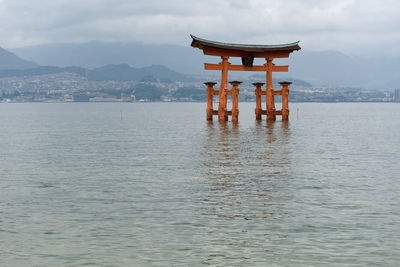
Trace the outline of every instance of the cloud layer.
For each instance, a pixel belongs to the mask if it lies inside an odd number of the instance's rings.
[[[300,40],[302,47],[311,50],[338,50],[349,54],[374,56],[383,54],[400,56],[400,2],[393,0],[323,0],[272,0],[205,0],[199,1],[189,0],[63,0],[0,0],[0,46],[8,48],[46,43],[75,42],[85,42],[90,40],[177,44],[186,45],[190,42],[189,37],[190,33],[206,38],[230,42],[270,44],[277,43],[284,43]]]

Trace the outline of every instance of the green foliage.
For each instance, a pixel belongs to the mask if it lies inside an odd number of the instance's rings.
[[[179,89],[173,93],[173,96],[178,98],[185,97],[191,98],[196,101],[206,101],[207,97],[206,92],[206,90],[201,90],[190,87],[184,87]]]
[[[143,76],[141,79],[141,82],[157,82],[157,80],[154,76],[150,75],[145,75],[147,76]]]
[[[104,94],[111,97],[116,97],[114,98],[120,99],[122,95],[123,96],[130,96],[132,92],[132,89],[114,90],[116,89],[101,89],[103,90],[99,90],[96,92]]]
[[[107,80],[122,81],[129,81],[136,80],[134,81],[156,82],[160,79],[164,80],[185,81],[189,79],[184,75],[171,70],[166,67],[157,65],[153,65],[149,67],[139,68],[133,68],[126,64],[121,64],[115,65],[111,64],[99,68],[93,69],[88,71],[88,81],[103,81]]]
[[[160,100],[160,98],[164,93],[164,91],[160,88],[153,85],[145,84],[138,84],[136,88],[135,87],[135,92],[136,100],[147,99],[147,100],[156,101]]]

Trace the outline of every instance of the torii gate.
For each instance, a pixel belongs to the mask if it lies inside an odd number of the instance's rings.
[[[252,83],[255,87],[256,103],[256,107],[255,112],[257,120],[261,120],[262,113],[266,115],[268,120],[276,120],[276,115],[281,115],[283,120],[288,120],[289,115],[288,102],[289,86],[291,82],[280,82],[282,89],[279,91],[273,89],[272,74],[273,71],[288,72],[288,66],[276,66],[273,62],[273,58],[288,58],[290,54],[295,50],[300,50],[299,41],[290,44],[268,45],[254,45],[225,43],[207,40],[191,35],[192,41],[191,46],[203,50],[204,55],[220,56],[222,60],[219,64],[215,64],[205,63],[205,70],[221,70],[221,82],[219,91],[214,89],[215,82],[206,82],[207,88],[207,120],[212,120],[213,115],[218,115],[219,120],[228,120],[228,116],[232,115],[232,121],[238,121],[238,96],[239,92],[238,87],[241,82],[237,81],[231,81],[232,89],[228,91],[228,71],[266,71],[266,91],[261,90],[264,83]],[[277,95],[282,95],[282,110],[276,110],[274,96]],[[227,60],[231,57],[241,57],[242,61],[242,65],[233,65]],[[266,64],[259,66],[253,66],[254,58],[266,58]],[[213,109],[213,95],[219,95],[219,104],[218,111]],[[232,111],[227,111],[227,95],[232,95]],[[261,103],[261,96],[266,94],[266,110],[262,110]]]

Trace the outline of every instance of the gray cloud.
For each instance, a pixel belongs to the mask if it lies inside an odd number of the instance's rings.
[[[189,32],[205,38],[231,42],[254,43],[283,43],[301,40],[302,47],[312,50],[338,50],[351,54],[369,54],[373,55],[388,54],[400,55],[400,15],[400,2],[393,0],[331,0],[283,0],[279,1],[263,0],[204,0],[200,1],[190,0],[130,0],[0,0],[0,46],[11,47],[57,42],[84,42],[92,40],[155,43],[168,43],[186,45],[190,42]]]

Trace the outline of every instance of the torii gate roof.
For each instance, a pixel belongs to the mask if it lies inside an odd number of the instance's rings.
[[[226,43],[208,40],[197,37],[193,35],[190,35],[193,40],[191,44],[192,47],[198,48],[203,50],[204,54],[212,55],[216,55],[220,52],[225,52],[233,56],[247,56],[264,57],[266,54],[276,52],[290,53],[296,50],[300,50],[299,41],[287,44],[267,45],[240,44]]]

